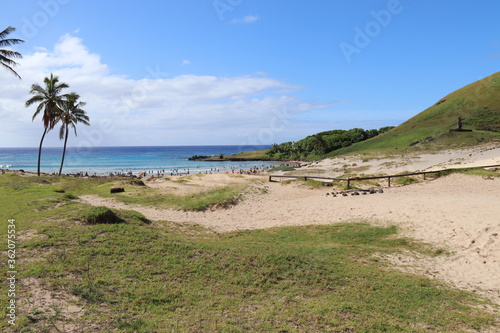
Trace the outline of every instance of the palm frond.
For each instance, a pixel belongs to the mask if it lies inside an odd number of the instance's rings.
[[[65,83],[58,83],[58,77],[51,74],[50,77],[44,77],[44,88],[38,84],[33,84],[29,93],[35,95],[25,103],[27,107],[35,103],[40,103],[33,117],[34,118],[43,110],[42,121],[46,129],[51,130],[55,127],[56,124],[62,120],[63,97],[60,93],[61,89],[70,86]]]
[[[62,124],[59,131],[59,138],[62,139],[63,139],[66,131],[66,128],[64,124]]]
[[[42,96],[43,98],[47,98],[48,96],[48,91],[40,86],[41,85],[36,84],[32,84],[31,89],[29,93],[32,94],[39,95],[37,96]]]
[[[6,59],[7,58],[22,58],[22,55],[18,52],[10,50],[0,49],[0,58],[4,61],[10,60],[11,59]],[[5,58],[4,60],[1,58]],[[0,42],[1,44],[1,40]]]
[[[32,117],[32,121],[34,121],[34,120],[39,113],[44,109],[43,106],[43,104],[40,104],[37,108],[35,112]]]
[[[75,92],[70,92],[72,93],[66,94],[63,97],[67,100],[65,101],[73,102],[75,103],[80,97],[80,95]],[[82,103],[81,101],[80,103]]]
[[[61,120],[67,127],[71,126],[74,130],[75,136],[77,136],[76,125],[79,123],[89,126],[90,125],[89,118],[86,113],[82,108],[86,103],[82,101],[77,100],[81,97],[76,93],[72,92],[72,93],[64,95],[66,98],[66,100],[62,102],[62,113]]]
[[[30,99],[25,102],[25,106],[27,107],[33,104],[38,102],[42,102],[44,99],[44,97],[39,95],[37,95],[30,98]]]
[[[13,68],[11,68],[19,64],[9,58],[22,58],[22,55],[18,52],[4,49],[0,49],[0,64],[20,79],[22,78],[20,76]],[[6,39],[6,36],[12,32],[16,29],[10,26],[3,30],[0,34],[0,47],[7,47],[18,44],[24,42],[23,40],[19,39]]]
[[[0,47],[8,47],[10,46],[19,44],[24,42],[24,40],[18,39],[3,39],[1,40],[0,41]]]
[[[16,30],[17,29],[11,26],[10,26],[8,27],[1,32],[0,33],[0,39],[4,40],[3,39],[12,32]]]
[[[13,74],[20,79],[21,79],[20,75],[10,66],[0,61],[0,64],[3,66]],[[17,64],[16,62],[15,64]]]

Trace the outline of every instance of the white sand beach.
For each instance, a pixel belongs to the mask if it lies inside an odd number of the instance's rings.
[[[203,212],[186,212],[167,209],[158,209],[135,205],[126,205],[120,202],[95,196],[82,196],[81,201],[95,205],[105,205],[112,208],[133,209],[142,213],[152,221],[168,221],[201,225],[219,232],[286,226],[335,223],[351,221],[364,221],[378,225],[397,225],[404,236],[412,237],[450,252],[450,255],[441,255],[434,258],[416,258],[412,255],[385,258],[395,263],[397,267],[447,281],[460,288],[477,291],[500,305],[500,178],[455,174],[406,186],[385,187],[381,193],[353,196],[331,196],[332,187],[316,189],[293,183],[268,182],[268,175],[236,176],[228,174],[214,174],[201,177],[192,177],[186,184],[175,183],[176,191],[192,191],[193,185],[214,186],[237,182],[248,182],[252,189],[240,203],[229,208]],[[451,167],[500,164],[500,148],[497,144],[474,149],[408,157],[370,160],[370,168],[362,173],[380,173],[383,169],[388,175],[403,171],[436,170]],[[346,158],[325,160],[296,170],[295,174],[316,172],[322,176],[328,175],[335,176],[340,163],[346,164]],[[173,188],[172,182],[159,179],[146,183],[150,186],[166,189]],[[363,164],[359,158],[349,158],[349,164]],[[387,162],[395,162],[391,167]]]

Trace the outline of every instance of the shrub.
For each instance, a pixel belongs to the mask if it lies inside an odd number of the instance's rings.
[[[396,183],[402,185],[408,185],[417,182],[417,179],[416,179],[412,177],[400,177],[396,179]]]
[[[322,188],[323,186],[323,182],[312,179],[307,179],[306,181],[305,179],[305,184],[310,187],[316,189]]]
[[[138,179],[134,179],[130,181],[129,180],[128,184],[136,186],[146,186],[144,182],[142,180]]]
[[[141,319],[124,319],[118,318],[117,323],[117,328],[125,330],[137,332],[138,331],[145,325],[145,322]]]
[[[69,193],[65,193],[63,196],[64,199],[69,200],[74,200],[78,199],[78,197],[74,195]]]
[[[99,207],[94,207],[88,210],[85,215],[85,219],[84,219],[86,223],[91,225],[98,224],[111,224],[120,223],[124,221],[118,217],[112,210],[106,207],[102,206],[97,206]]]
[[[70,289],[70,293],[83,299],[84,299],[90,303],[100,303],[103,299],[104,294],[98,284],[92,281],[88,281],[87,283],[83,283],[78,285],[73,285]]]
[[[148,219],[142,214],[136,211],[132,210],[118,210],[117,213],[118,218],[127,222],[127,224],[137,224],[135,225],[149,224],[152,222]]]

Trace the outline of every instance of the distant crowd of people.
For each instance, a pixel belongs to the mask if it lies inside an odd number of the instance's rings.
[[[216,167],[204,170],[198,170],[194,172],[190,169],[173,169],[165,171],[166,170],[151,170],[142,172],[138,174],[139,178],[149,178],[153,177],[162,178],[168,176],[183,176],[193,174],[214,174],[218,173],[235,174],[256,174],[267,171],[273,166],[265,165],[261,165],[259,166],[254,166],[248,169],[239,167],[221,168]]]
[[[213,174],[217,173],[236,174],[258,174],[269,170],[277,166],[281,167],[288,166],[301,167],[301,162],[288,162],[286,163],[282,163],[278,165],[267,165],[265,164],[253,166],[249,168],[247,166],[241,165],[234,167],[213,167],[209,169],[201,170],[196,170],[194,171],[189,168],[164,170],[166,169],[146,170],[139,172],[132,170],[121,170],[121,172],[110,172],[100,173],[94,172],[90,174],[83,171],[75,173],[65,174],[77,177],[130,177],[137,176],[140,178],[161,178],[169,176],[183,176],[193,174]],[[1,169],[1,174],[5,174],[6,170]],[[53,172],[51,175],[56,176],[57,172]]]

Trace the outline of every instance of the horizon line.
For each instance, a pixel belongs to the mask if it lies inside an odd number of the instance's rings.
[[[81,147],[76,147],[74,146],[70,147],[66,147],[66,149],[73,148],[80,148],[84,149],[93,148],[106,148],[129,147],[217,147],[224,146],[247,147],[270,146],[273,144],[259,144],[255,145],[249,144],[242,145],[232,144],[215,144],[211,145],[203,144],[205,145],[196,144],[191,145],[145,145],[147,146],[141,145],[134,145],[112,146],[103,146]],[[34,148],[37,149],[40,147],[0,147],[0,149],[30,149]],[[49,146],[47,147],[41,147],[44,148],[58,148],[63,149],[63,147],[55,146]]]

